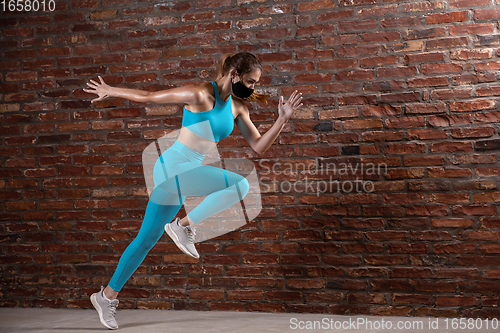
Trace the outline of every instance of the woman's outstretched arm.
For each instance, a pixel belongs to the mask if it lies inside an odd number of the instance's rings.
[[[249,144],[257,153],[262,154],[269,148],[279,135],[287,121],[291,118],[294,112],[301,106],[302,94],[295,91],[294,92],[285,104],[283,96],[280,97],[278,108],[278,118],[271,128],[263,135],[260,135],[258,130],[250,119],[248,111],[241,114],[236,121],[238,128]]]
[[[145,91],[145,90],[125,88],[113,87],[106,84],[103,79],[99,76],[100,83],[93,80],[86,84],[93,89],[83,89],[85,92],[90,93],[97,94],[99,97],[92,100],[92,102],[99,101],[109,97],[116,97],[123,98],[138,102],[147,102],[167,104],[198,104],[201,95],[200,90],[197,86],[191,85],[165,90],[154,92]]]

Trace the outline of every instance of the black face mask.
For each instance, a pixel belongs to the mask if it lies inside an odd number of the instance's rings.
[[[232,91],[235,96],[239,98],[244,99],[249,97],[253,94],[254,90],[254,89],[249,88],[242,83],[241,80],[236,83],[232,83]]]

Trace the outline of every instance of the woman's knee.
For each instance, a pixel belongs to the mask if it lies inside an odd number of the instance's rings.
[[[143,256],[147,255],[147,254],[154,246],[157,242],[157,241],[150,237],[142,237],[138,235],[129,245],[126,249],[132,252],[130,253],[135,253],[136,255]]]
[[[227,175],[228,179],[229,187],[234,186],[235,186],[241,201],[247,194],[248,194],[250,186],[248,180],[244,177],[239,174],[229,171],[227,171]]]
[[[237,183],[238,189],[239,187],[240,197],[241,195],[240,200],[242,200],[248,193],[250,188],[248,180],[246,178],[242,177],[242,179]]]

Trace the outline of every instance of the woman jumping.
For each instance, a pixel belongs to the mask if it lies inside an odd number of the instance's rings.
[[[155,92],[113,87],[107,85],[100,76],[100,83],[90,80],[89,89],[83,91],[99,95],[92,102],[111,97],[125,98],[133,101],[184,105],[182,125],[179,136],[172,146],[162,153],[155,164],[153,176],[155,185],[147,205],[143,222],[137,236],[125,250],[107,287],[91,295],[91,301],[98,312],[101,324],[110,329],[118,328],[115,316],[118,301],[117,296],[126,282],[130,278],[165,231],[183,252],[195,258],[200,258],[194,244],[195,231],[193,225],[198,225],[201,221],[230,207],[241,200],[249,190],[248,181],[242,176],[224,169],[201,164],[207,153],[211,151],[220,140],[230,135],[236,122],[237,127],[252,149],[261,154],[271,146],[295,111],[301,106],[301,93],[294,91],[286,103],[281,95],[278,106],[278,118],[272,127],[262,136],[252,122],[245,101],[261,101],[267,103],[267,96],[257,93],[254,89],[262,74],[262,66],[253,54],[243,52],[232,55],[227,55],[222,58],[216,80],[198,85],[191,85]],[[181,208],[186,196],[207,196],[201,203],[182,219],[177,218],[169,223]]]

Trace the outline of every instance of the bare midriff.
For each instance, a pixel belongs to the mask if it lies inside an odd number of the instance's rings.
[[[206,154],[213,150],[216,147],[217,143],[213,141],[204,138],[195,134],[188,129],[186,127],[182,126],[177,140],[188,147],[202,154]]]

